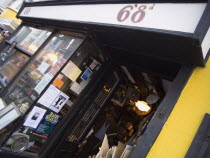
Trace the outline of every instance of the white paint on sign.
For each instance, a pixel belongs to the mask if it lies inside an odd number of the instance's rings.
[[[204,59],[205,58],[210,48],[210,28],[209,28],[205,36],[201,45],[202,49]]]
[[[103,4],[81,5],[43,6],[25,7],[20,14],[21,17],[26,17],[46,19],[51,19],[65,21],[88,22],[92,23],[122,25],[136,27],[140,27],[158,29],[183,32],[194,33],[200,19],[206,7],[206,3],[179,3],[181,4],[173,3],[160,3],[158,4]]]

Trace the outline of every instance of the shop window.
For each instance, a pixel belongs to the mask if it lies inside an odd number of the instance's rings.
[[[1,139],[0,144],[2,142],[10,130],[14,128],[14,127],[18,121],[18,118],[25,113],[53,78],[56,75],[58,75],[58,72],[69,59],[75,51],[81,44],[83,42],[84,36],[80,34],[77,34],[61,32],[54,35],[49,41],[35,56],[23,71],[18,77],[12,84],[5,95],[0,100],[0,105],[3,107],[8,107],[12,105],[17,109],[20,113],[16,119],[9,119],[12,117],[8,117],[7,123],[9,122],[6,128],[0,128],[1,136],[0,134]],[[2,70],[0,73],[8,78],[13,78],[5,71],[8,71],[9,63],[11,67],[15,64],[20,66],[24,65],[18,61],[25,56],[14,49],[11,50],[14,51],[12,56],[7,59],[8,62],[5,62],[2,66]],[[17,150],[18,146],[13,146]],[[81,65],[75,65],[76,67]],[[78,57],[81,56],[77,54]],[[0,123],[1,125],[1,118]]]
[[[52,78],[53,74],[57,76],[49,87],[34,106],[32,110],[25,119],[29,118],[31,117],[30,124],[24,123],[14,132],[5,145],[5,148],[16,152],[35,153],[39,152],[46,142],[57,125],[60,126],[64,123],[63,121],[71,115],[71,110],[76,106],[75,103],[78,98],[100,68],[104,59],[100,56],[96,46],[89,41],[86,41],[72,56],[72,54],[81,43],[82,39],[61,34],[57,34],[43,49],[37,57],[32,63],[21,78],[14,87],[13,90],[8,99],[14,101],[17,105],[20,100],[16,96],[16,99],[13,98],[16,90],[25,90],[26,95],[23,98],[27,95],[33,100],[33,97],[38,96]],[[58,110],[48,105],[56,103],[56,94],[61,94],[68,98],[57,98],[66,103]],[[71,58],[61,72],[57,74],[58,71],[71,55]],[[41,119],[36,127],[31,125],[35,123],[41,115]],[[34,111],[34,108],[40,110],[44,113],[43,115]],[[18,145],[18,143],[24,140],[24,144]],[[11,141],[19,137],[23,139]],[[32,72],[36,72],[35,76]],[[28,90],[30,90],[30,95],[28,91]],[[44,82],[42,81],[44,77]],[[32,112],[33,116],[31,118]]]
[[[50,31],[42,30],[29,27],[23,26],[18,32],[10,41],[6,41],[6,45],[4,49],[0,52],[0,91],[2,91],[9,83],[25,64],[33,54],[44,42],[49,36],[51,33]]]
[[[10,41],[11,42],[16,42],[18,46],[19,46],[23,49],[32,54],[35,53],[38,48],[43,44],[46,39],[50,36],[51,32],[34,28],[25,26],[23,26],[18,32]]]
[[[64,35],[61,37],[62,34],[56,34],[48,43],[39,53],[31,63],[27,67],[19,78],[14,84],[10,90],[7,94],[4,99],[7,105],[13,102],[18,106],[20,106],[24,103],[26,103],[30,105],[40,94],[59,70],[67,61],[68,59],[72,54],[79,46],[83,40],[82,38],[69,36],[68,35]],[[68,49],[64,49],[69,43],[73,43],[72,44]],[[59,41],[57,45],[52,44],[55,40]]]
[[[79,156],[80,154],[93,155],[97,154],[97,150],[91,151],[96,145],[98,149],[106,131],[100,132],[102,127],[106,127],[109,144],[117,146],[118,140],[124,144],[137,144],[140,138],[165,95],[162,78],[157,77],[147,73],[134,70],[130,66],[115,65],[111,63],[105,63],[103,58],[96,46],[87,40],[81,45],[84,37],[73,34],[58,33],[53,36],[46,45],[42,48],[31,62],[13,84],[3,99],[7,105],[11,105],[16,106],[23,115],[32,104],[29,112],[22,117],[22,121],[18,124],[9,124],[15,127],[11,136],[7,137],[2,149],[15,152],[20,152],[23,154],[43,157],[47,157],[52,152],[54,157],[68,157]],[[98,139],[93,143],[93,137]],[[56,149],[55,154],[52,149]],[[13,113],[17,112],[13,109]]]
[[[82,154],[91,155],[95,155],[97,151],[90,151],[100,144],[106,132],[102,129],[107,127],[107,133],[112,145],[116,146],[119,141],[125,144],[136,144],[141,136],[144,132],[149,122],[165,95],[161,78],[139,71],[138,67],[134,71],[130,66],[115,65],[109,62],[104,63],[104,59],[95,45],[91,42],[87,38],[83,44],[84,36],[79,34],[61,32],[53,34],[45,45],[35,54],[33,58],[23,71],[12,84],[2,99],[0,99],[0,109],[5,103],[7,115],[12,117],[4,117],[8,124],[3,124],[1,129],[1,114],[0,117],[0,141],[5,140],[2,149],[32,156],[49,157],[47,153],[57,155],[56,157],[76,157]],[[27,38],[30,44],[34,42],[33,36]],[[37,37],[41,35],[40,31],[32,34]],[[15,44],[20,40],[10,40]],[[19,52],[14,50],[12,57]],[[93,143],[92,136],[98,139]],[[13,131],[9,137],[7,131]],[[23,115],[21,121],[16,119]],[[55,154],[52,149],[56,149]],[[17,35],[16,39],[20,38]],[[21,45],[20,42],[17,48]]]
[[[3,86],[6,87],[7,85],[13,78],[24,65],[27,61],[28,61],[29,57],[14,49],[13,50],[13,55],[9,57],[6,61],[0,64],[0,81]]]
[[[29,59],[30,58],[29,56],[24,54],[20,51],[16,49],[15,48],[16,43],[12,43],[11,45],[7,45],[0,53],[0,84],[2,88],[0,88],[0,91],[2,91],[14,77],[25,64]]]

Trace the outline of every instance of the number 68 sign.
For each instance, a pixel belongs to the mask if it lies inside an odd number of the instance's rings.
[[[119,12],[117,16],[117,20],[120,22],[123,22],[130,18],[133,23],[137,23],[141,22],[144,18],[146,14],[146,12],[149,8],[149,10],[153,10],[155,5],[154,3],[152,6],[148,7],[146,5],[142,5],[138,6],[137,4],[134,5],[128,5],[122,8]]]

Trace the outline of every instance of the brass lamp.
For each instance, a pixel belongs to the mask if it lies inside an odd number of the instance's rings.
[[[139,101],[135,102],[135,107],[134,105],[133,110],[139,115],[144,115],[148,114],[151,110],[152,109],[151,106],[146,103],[147,102],[142,101]]]

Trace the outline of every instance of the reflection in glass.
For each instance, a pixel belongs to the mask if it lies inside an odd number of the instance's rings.
[[[69,36],[61,34],[56,34],[51,40],[40,52],[25,70],[22,75],[17,81],[4,98],[6,103],[9,104],[13,101],[19,107],[26,103],[30,105],[40,94],[48,84],[54,76],[66,62],[68,59],[72,54],[79,46],[83,40],[83,39],[76,37]]]
[[[9,45],[5,46],[5,47],[0,53],[0,66],[3,65],[6,60],[11,56],[12,56],[15,51],[14,52],[14,48],[16,44],[16,42],[13,42],[12,45]]]
[[[25,26],[23,26],[19,31],[10,41],[10,42],[14,42],[14,41],[18,43],[18,47],[19,46],[29,52],[33,54],[43,43],[50,35],[52,33],[44,30],[42,30],[33,28]]]
[[[83,37],[74,37],[66,35],[60,34],[56,34],[51,40],[38,54],[31,63],[27,66],[25,70],[16,82],[11,87],[8,92],[3,99],[8,106],[12,101],[18,107],[23,115],[40,94],[49,83],[51,80],[57,73],[83,41]],[[40,149],[41,145],[46,141],[47,133],[43,134],[46,136],[44,138],[36,136],[40,134],[40,130],[22,126],[15,132],[23,135],[30,135],[26,150],[32,152],[36,152]],[[59,120],[58,118],[62,118],[61,115],[48,111],[43,119],[51,117],[49,118],[55,122],[51,122],[50,129],[45,132],[51,133],[50,132],[54,127]],[[8,149],[12,150],[13,145],[9,143],[9,141],[5,145]],[[47,120],[42,120],[45,126],[46,121],[49,125],[49,119],[45,119]],[[12,140],[14,135],[12,135],[9,140]],[[44,108],[43,106],[40,108]]]
[[[20,53],[20,52],[13,49],[14,54],[8,58],[7,59],[7,60],[0,65],[0,81],[3,86],[6,86],[13,78],[18,72],[23,65],[27,62],[29,58],[25,55]]]

